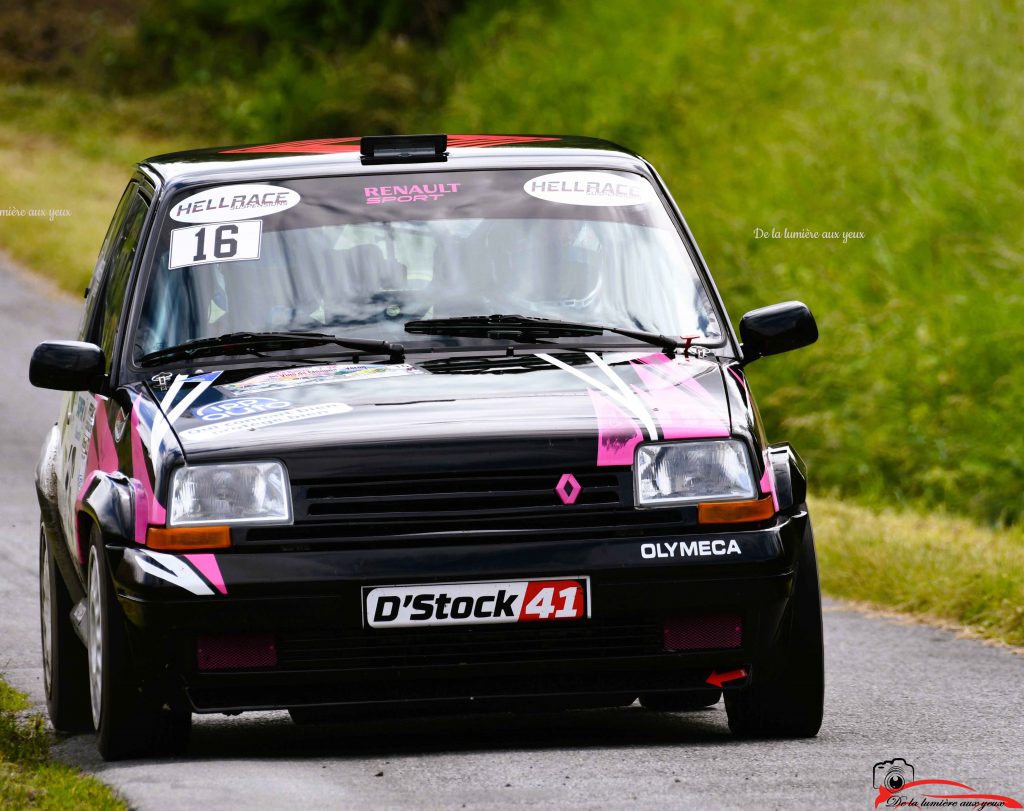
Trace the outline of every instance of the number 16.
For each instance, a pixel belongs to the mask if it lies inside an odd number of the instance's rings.
[[[237,225],[229,224],[215,227],[214,236],[214,244],[213,248],[214,256],[219,259],[229,259],[235,256],[238,250],[238,240],[230,237],[237,236],[239,230]],[[205,247],[207,229],[211,228],[207,226],[196,230],[196,252],[193,258],[194,262],[202,262],[208,259]]]

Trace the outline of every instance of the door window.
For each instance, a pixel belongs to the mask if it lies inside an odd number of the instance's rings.
[[[124,307],[128,284],[136,252],[139,246],[142,229],[148,209],[148,202],[136,190],[129,200],[121,226],[109,248],[109,253],[101,261],[105,263],[99,282],[99,289],[95,291],[95,300],[84,340],[98,344],[105,352],[108,373],[111,366],[117,332]]]

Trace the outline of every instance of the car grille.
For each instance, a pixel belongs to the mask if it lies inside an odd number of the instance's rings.
[[[379,668],[498,663],[627,657],[657,654],[663,651],[661,623],[592,621],[542,624],[531,623],[503,628],[420,628],[412,630],[392,629],[374,632],[296,632],[278,637],[278,666],[282,669],[306,670]]]
[[[565,504],[556,491],[562,474],[557,472],[516,472],[473,474],[449,474],[408,478],[382,477],[293,483],[294,525],[281,527],[255,527],[241,532],[240,544],[315,545],[327,542],[377,544],[381,542],[412,543],[508,541],[512,539],[652,537],[675,533],[681,526],[697,522],[694,508],[639,510],[633,508],[631,471],[592,470],[571,472],[581,488],[573,504]]]
[[[309,517],[370,514],[378,516],[406,514],[412,512],[440,515],[450,513],[464,514],[514,510],[554,508],[564,506],[554,490],[560,479],[559,474],[541,473],[471,476],[437,476],[415,480],[389,480],[321,483],[304,486],[301,493]],[[615,473],[591,472],[575,476],[582,487],[576,501],[577,505],[619,505],[621,481]]]

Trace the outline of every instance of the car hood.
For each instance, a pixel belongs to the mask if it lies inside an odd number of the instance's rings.
[[[458,442],[485,449],[501,444],[536,450],[566,440],[599,466],[631,465],[634,445],[649,440],[728,436],[730,432],[730,398],[723,371],[714,358],[677,357],[646,353],[557,352],[498,358],[460,355],[403,364],[364,364],[336,363],[278,369],[239,379],[237,371],[165,377],[149,390],[190,462],[224,457],[243,458],[320,454],[327,448],[342,448],[349,465],[369,448],[439,450]]]

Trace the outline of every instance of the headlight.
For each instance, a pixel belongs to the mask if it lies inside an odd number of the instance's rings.
[[[196,526],[220,524],[266,523],[271,524],[292,523],[292,513],[289,478],[283,464],[275,461],[227,464],[187,466],[177,470],[172,481],[168,526]]]
[[[712,440],[640,445],[637,449],[634,468],[636,500],[638,506],[653,506],[687,504],[702,502],[753,499],[757,497],[753,471],[746,446],[738,440]]]

